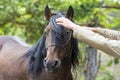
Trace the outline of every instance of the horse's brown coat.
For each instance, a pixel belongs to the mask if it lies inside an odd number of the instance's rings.
[[[26,46],[18,42],[15,38],[16,37],[11,36],[13,37],[7,36],[1,36],[0,39],[0,47],[1,45],[0,54],[0,80],[21,80],[22,76],[23,78],[23,79],[27,80],[26,74],[27,70],[26,67],[27,69],[27,64],[29,63],[24,62],[24,60],[25,59],[21,58],[30,48],[29,46]]]

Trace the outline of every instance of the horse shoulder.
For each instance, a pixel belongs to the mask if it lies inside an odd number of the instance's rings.
[[[25,77],[26,73],[27,63],[28,65],[28,59],[21,58],[23,57],[30,48],[30,46],[29,46],[17,38],[12,36],[0,36],[0,73],[2,77],[2,74],[6,73],[6,76],[12,76],[16,75],[17,76],[21,75],[21,77]],[[1,77],[0,80],[2,79]]]

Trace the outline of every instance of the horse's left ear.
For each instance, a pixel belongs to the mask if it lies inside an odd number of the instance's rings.
[[[49,20],[52,15],[52,14],[49,7],[48,8],[48,4],[45,8],[45,12],[44,10],[45,14],[46,21],[47,19],[49,22]]]
[[[71,20],[72,20],[74,13],[73,7],[71,6],[69,6],[69,7],[66,14],[66,18],[70,19]]]

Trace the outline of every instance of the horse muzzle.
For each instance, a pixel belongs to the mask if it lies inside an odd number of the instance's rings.
[[[60,63],[59,61],[54,59],[48,60],[49,59],[44,59],[43,64],[44,62],[44,66],[46,70],[46,71],[54,73],[57,72],[59,67]]]

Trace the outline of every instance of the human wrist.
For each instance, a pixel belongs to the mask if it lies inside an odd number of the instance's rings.
[[[78,27],[80,26],[76,24],[72,24],[74,25],[71,25],[70,29],[73,30],[77,27]]]
[[[95,28],[94,32],[99,33],[100,30],[101,32],[101,28]]]

